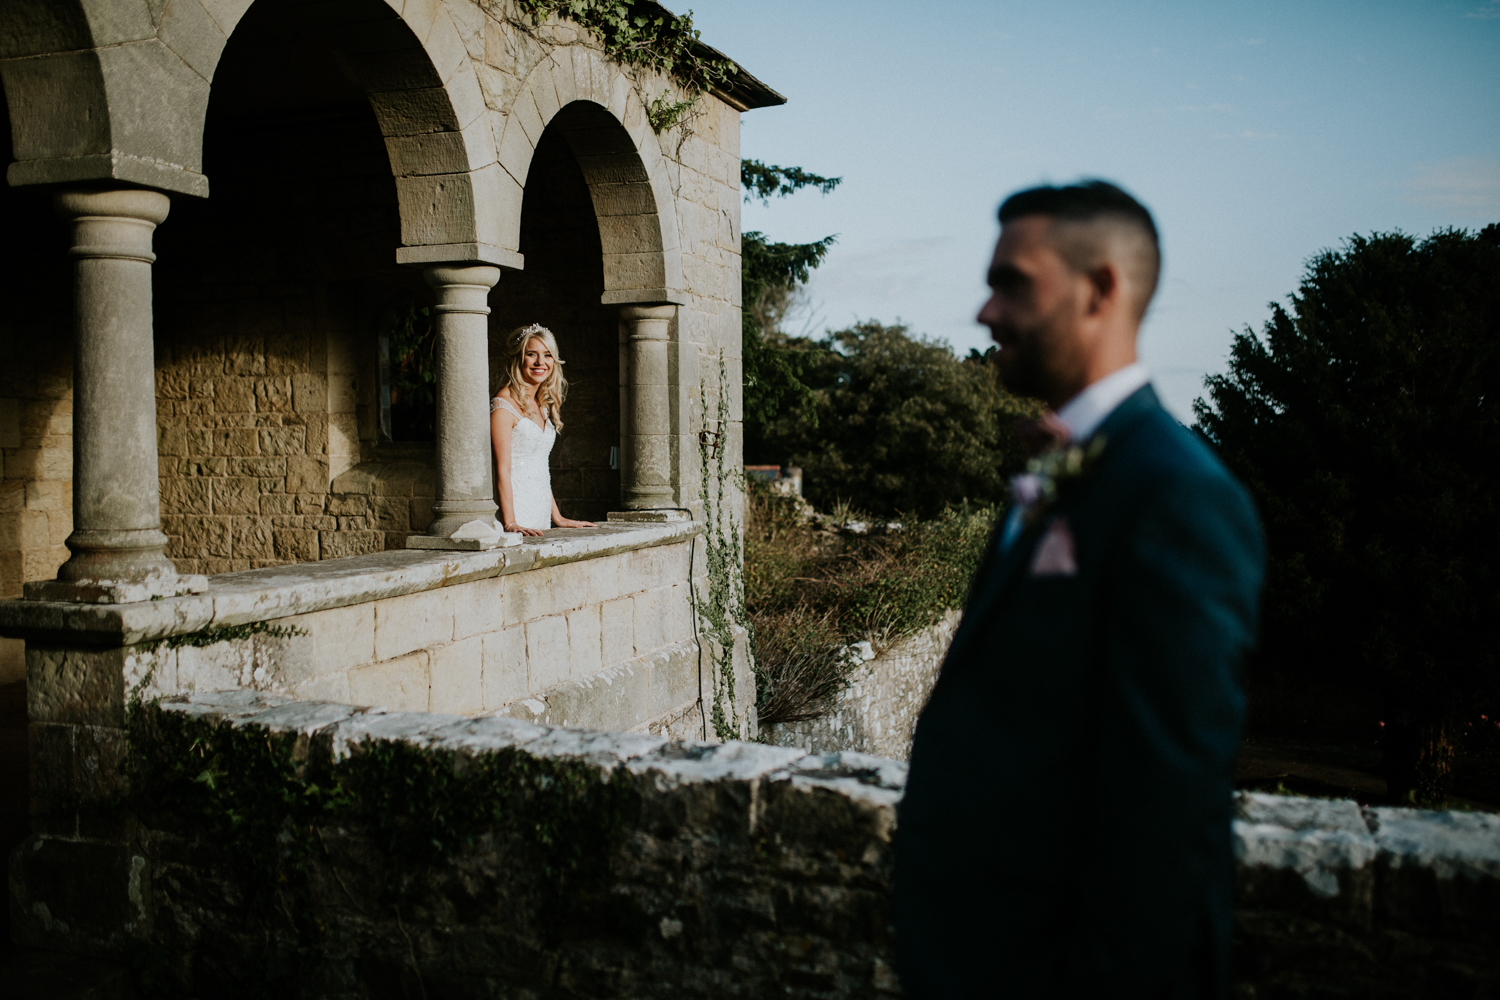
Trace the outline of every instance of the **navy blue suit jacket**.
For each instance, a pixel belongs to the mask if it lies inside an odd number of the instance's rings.
[[[1256,631],[1264,557],[1259,524],[1247,494],[1203,443],[1168,415],[1149,386],[1128,397],[1098,429],[1105,446],[1092,470],[1064,486],[1043,524],[1026,532],[1002,555],[993,539],[932,694],[919,720],[897,833],[896,906],[899,973],[908,997],[1215,997],[1225,991],[1233,870],[1230,841],[1232,770],[1245,711],[1238,674]],[[1039,538],[1054,518],[1065,518],[1075,543],[1076,574],[1036,576],[1031,569]]]

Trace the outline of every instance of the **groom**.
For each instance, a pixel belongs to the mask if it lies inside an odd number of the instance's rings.
[[[987,279],[993,293],[979,315],[998,345],[998,371],[1009,390],[1046,401],[1068,443],[1038,459],[1015,485],[1015,503],[975,577],[963,618],[915,734],[908,787],[900,807],[896,852],[897,949],[907,998],[1050,997],[1215,998],[1226,991],[1233,872],[1230,839],[1232,765],[1245,711],[1238,672],[1255,633],[1264,554],[1256,516],[1245,492],[1206,446],[1164,411],[1135,352],[1139,325],[1156,286],[1160,257],[1155,224],[1146,208],[1113,184],[1094,181],[1015,193],[1000,208],[1002,230]]]

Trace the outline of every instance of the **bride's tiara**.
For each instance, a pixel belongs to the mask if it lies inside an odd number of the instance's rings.
[[[513,342],[519,342],[524,338],[540,334],[552,336],[552,331],[541,324],[534,323],[515,330],[510,337]]]

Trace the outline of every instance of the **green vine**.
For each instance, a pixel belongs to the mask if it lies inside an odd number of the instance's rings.
[[[701,96],[696,94],[684,101],[672,101],[671,91],[663,91],[646,109],[647,118],[653,129],[658,134],[676,127],[681,124],[687,131],[692,120],[703,113],[693,111]]]
[[[256,621],[244,624],[208,628],[196,632],[166,637],[141,644],[146,652],[154,652],[160,649],[171,649],[185,647],[204,647],[220,643],[247,639],[259,635],[278,637],[287,637],[309,635],[307,630],[294,626],[278,626],[266,621]]]
[[[728,366],[721,354],[714,430],[705,412],[705,428],[699,437],[702,476],[700,489],[705,525],[704,543],[708,593],[698,610],[704,623],[717,680],[710,716],[716,736],[722,740],[741,738],[740,723],[735,706],[735,685],[733,655],[736,629],[749,631],[744,592],[741,528],[727,502],[730,488],[743,495],[743,471],[728,464],[728,449],[724,445],[729,425]],[[709,395],[706,382],[700,385],[706,411]]]
[[[724,84],[739,69],[732,61],[702,54],[699,43],[700,33],[693,26],[691,12],[679,16],[648,0],[516,0],[516,6],[537,25],[550,16],[565,17],[594,32],[599,38],[606,56],[623,65],[638,66],[673,76],[693,95]],[[488,5],[491,9],[500,5],[492,0]]]

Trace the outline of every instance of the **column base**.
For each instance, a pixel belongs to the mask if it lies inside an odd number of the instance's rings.
[[[25,583],[22,590],[28,600],[96,604],[127,604],[203,592],[207,587],[206,576],[179,576],[173,563],[162,553],[169,539],[158,529],[75,529],[64,542],[73,554],[58,570],[56,580]]]
[[[495,522],[499,507],[492,501],[446,501],[440,499],[433,504],[433,518],[424,533],[425,538],[445,539],[464,526],[476,520]]]
[[[202,575],[176,575],[171,577],[157,577],[139,581],[80,580],[76,581],[42,581],[28,582],[23,585],[24,599],[36,601],[93,604],[129,604],[204,592],[208,586],[207,577]]]
[[[479,501],[439,501],[433,505],[435,517],[425,533],[408,536],[405,543],[406,549],[433,550],[480,551],[519,544],[520,536],[501,531],[494,518],[498,508],[493,502]],[[478,537],[452,537],[454,533],[476,522],[494,529],[485,533]],[[463,534],[472,536],[475,532],[471,530]]]

